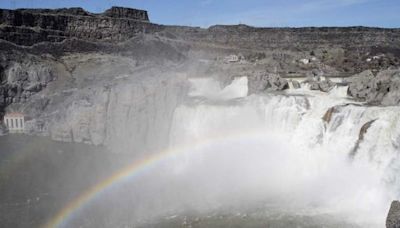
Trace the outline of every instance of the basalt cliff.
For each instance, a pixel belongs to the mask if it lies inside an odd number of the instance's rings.
[[[398,69],[400,62],[400,29],[391,29],[360,27],[258,28],[243,25],[218,25],[207,28],[162,25],[151,23],[147,11],[117,7],[113,7],[103,13],[95,14],[80,8],[58,9],[34,9],[0,10],[0,115],[14,111],[22,112],[27,116],[26,133],[51,136],[54,140],[84,142],[97,145],[127,145],[121,149],[153,150],[150,145],[161,145],[167,142],[149,143],[147,135],[167,134],[174,107],[179,103],[187,89],[185,81],[188,76],[194,77],[214,75],[227,83],[237,76],[248,76],[250,93],[258,93],[268,90],[284,90],[289,88],[289,83],[295,87],[301,87],[300,83],[294,79],[298,78],[309,84],[311,89],[327,92],[336,84],[332,78],[342,78],[341,83],[349,85],[348,94],[356,100],[364,101],[372,105],[399,105],[400,75]],[[142,121],[152,115],[153,122]],[[134,140],[126,140],[125,135],[133,136]],[[127,122],[133,123],[128,128],[123,125]]]

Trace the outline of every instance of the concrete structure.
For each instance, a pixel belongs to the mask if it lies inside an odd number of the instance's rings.
[[[23,133],[25,128],[25,118],[23,114],[14,112],[15,113],[7,113],[4,117],[4,123],[10,133]]]

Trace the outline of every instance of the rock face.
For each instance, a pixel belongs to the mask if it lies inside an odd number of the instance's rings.
[[[356,156],[356,155],[361,143],[363,142],[365,135],[366,134],[368,130],[376,120],[372,120],[370,121],[369,121],[362,126],[360,130],[358,139],[355,145],[350,153],[350,157],[352,157]]]
[[[254,76],[252,76],[249,80],[249,91],[250,93],[254,93],[263,91],[267,90],[278,91],[289,89],[289,82],[285,79],[274,73],[264,73],[262,74],[258,74]]]
[[[390,208],[387,218],[386,223],[386,228],[400,228],[400,202],[398,201],[393,201]]]
[[[370,71],[365,71],[352,77],[347,81],[349,82],[348,95],[349,95],[357,99],[357,100],[364,101],[371,104],[394,105],[400,104],[400,70],[386,70],[379,72],[376,76]]]
[[[67,55],[54,61],[52,58],[48,59],[29,58],[25,56],[23,62],[11,62],[5,71],[6,75],[3,88],[10,92],[13,85],[17,85],[20,91],[8,96],[6,110],[10,112],[15,110],[23,112],[27,118],[25,122],[25,130],[27,134],[47,136],[57,141],[74,142],[81,142],[94,145],[105,145],[115,152],[125,153],[134,152],[134,156],[139,156],[145,152],[153,152],[168,144],[168,132],[173,112],[176,106],[184,96],[186,74],[178,73],[173,61],[161,66],[154,63],[139,63],[131,57],[125,57],[112,54],[91,53],[87,54],[80,53],[72,55]],[[29,90],[33,85],[46,84],[38,90]],[[27,92],[31,93],[28,98],[22,98]],[[170,70],[165,66],[169,64]]]
[[[319,76],[318,78],[310,78],[306,79],[305,83],[308,83],[310,87],[308,87],[312,90],[319,90],[323,92],[328,92],[333,88],[335,87],[336,83],[332,82],[329,78],[323,79],[325,80],[320,80]]]
[[[47,41],[52,42],[59,42],[69,38],[77,38],[92,41],[99,41],[99,40],[116,42],[125,40],[145,31],[157,30],[159,26],[149,23],[149,19],[146,11],[126,8],[114,7],[101,14],[92,14],[87,12],[80,8],[62,9],[55,10],[41,9],[36,9],[0,10],[0,38],[20,45],[32,45],[36,43]]]
[[[147,11],[134,9],[127,8],[121,7],[111,7],[113,8],[107,10],[102,14],[105,16],[116,18],[124,18],[137,20],[146,21],[147,21],[148,23],[149,19]]]
[[[47,86],[47,84],[56,79],[56,77],[53,73],[52,67],[49,63],[49,61],[32,56],[25,56],[18,61],[14,57],[18,58],[22,56],[14,56],[10,53],[3,55],[5,53],[0,53],[0,58],[3,60],[0,64],[2,78],[0,78],[0,113],[2,112],[4,107],[12,103],[23,102],[30,98],[34,94],[40,91]]]
[[[372,70],[367,70],[357,74],[346,80],[349,83],[348,94],[349,95],[357,99],[365,101],[368,97],[371,92],[373,85],[372,86],[375,77],[371,71]]]

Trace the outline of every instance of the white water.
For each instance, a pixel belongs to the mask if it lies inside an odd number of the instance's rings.
[[[247,95],[246,79],[241,78],[225,88],[220,88],[213,79],[191,80],[192,86],[189,96],[196,97],[176,109],[170,134],[170,143],[172,147],[207,141],[209,145],[195,153],[187,153],[176,159],[175,171],[176,175],[189,175],[193,181],[186,186],[198,186],[188,191],[188,197],[208,205],[223,204],[239,202],[259,202],[273,198],[285,209],[295,208],[296,213],[325,213],[336,215],[363,226],[383,227],[388,207],[391,201],[399,196],[400,144],[400,107],[370,107],[358,105],[346,98],[346,88],[341,87],[333,89],[329,94],[305,89],[290,90],[285,94]],[[354,157],[350,156],[359,137],[361,127],[370,120],[375,120],[364,136]],[[325,122],[322,118],[329,108],[338,106],[329,123]]]
[[[195,97],[204,97],[213,100],[226,100],[243,97],[247,96],[248,90],[248,86],[247,88],[248,81],[247,77],[240,77],[234,79],[231,84],[222,89],[220,84],[217,80],[210,78],[192,78],[188,80],[191,84],[191,89],[188,96]]]

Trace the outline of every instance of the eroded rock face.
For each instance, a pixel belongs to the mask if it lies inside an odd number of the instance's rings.
[[[159,76],[153,76],[135,80],[128,80],[124,83],[114,85],[109,88],[95,88],[82,90],[66,100],[62,104],[57,105],[58,112],[48,119],[46,128],[52,138],[59,141],[76,142],[82,142],[97,145],[105,145],[116,152],[134,152],[138,154],[141,152],[153,152],[166,145],[168,138],[168,132],[173,112],[182,97],[184,88],[181,76],[166,75],[164,74]],[[37,119],[45,120],[49,117],[41,116]],[[32,130],[39,131],[44,127],[37,125],[41,128]]]
[[[387,218],[386,223],[386,228],[400,228],[400,202],[398,201],[393,201],[390,208]]]
[[[162,27],[149,23],[148,15],[146,11],[119,7],[114,7],[101,14],[95,14],[87,12],[80,8],[60,9],[53,10],[47,9],[24,9],[10,10],[0,9],[0,24],[2,24],[0,31],[0,38],[20,45],[31,45],[45,41],[54,42],[59,42],[69,38],[77,38],[92,41],[107,41],[118,42],[126,40],[146,31],[157,31]]]
[[[109,147],[113,152],[130,153],[140,156],[144,152],[154,152],[167,144],[168,140],[168,133],[173,112],[175,108],[184,96],[186,87],[186,74],[178,73],[172,62],[169,69],[155,65],[144,65],[138,66],[136,61],[128,57],[122,57],[117,55],[95,54],[75,54],[65,56],[57,62],[48,62],[47,66],[53,68],[56,80],[50,82],[39,91],[33,93],[26,101],[14,102],[6,107],[7,111],[17,110],[26,114],[25,130],[27,134],[48,136],[57,141],[74,142],[81,142],[94,145],[103,145]],[[23,64],[11,64],[13,74],[10,83],[19,83],[30,78]],[[35,72],[40,73],[42,68],[35,66]],[[31,78],[39,79],[33,73]],[[43,73],[43,80],[47,79]]]

